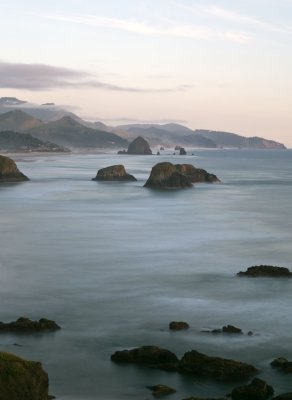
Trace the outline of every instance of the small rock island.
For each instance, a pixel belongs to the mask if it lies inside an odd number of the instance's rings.
[[[3,332],[36,332],[49,331],[53,331],[61,329],[59,325],[55,321],[44,318],[42,318],[38,321],[34,321],[28,318],[24,317],[20,317],[15,321],[7,323],[0,322],[0,333]]]
[[[268,265],[257,265],[259,266],[254,266],[250,267],[245,271],[240,271],[237,275],[237,276],[258,277],[292,277],[292,272],[287,268]]]
[[[220,182],[216,175],[208,173],[208,172],[202,169],[197,168],[190,164],[173,164],[169,162],[163,162],[155,165],[152,169],[149,177],[147,181],[144,186],[149,188],[166,189],[179,189],[188,188],[192,187],[193,183],[211,183]]]
[[[27,181],[30,179],[24,175],[24,174],[20,172],[16,165],[16,164],[11,158],[4,156],[0,155],[0,183],[3,182],[16,182]]]
[[[113,165],[108,167],[98,170],[96,177],[91,180],[96,181],[137,181],[137,180],[134,176],[127,173],[124,166],[122,165]]]

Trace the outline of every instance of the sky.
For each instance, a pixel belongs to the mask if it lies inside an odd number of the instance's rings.
[[[194,129],[223,130],[249,136],[260,136],[280,141],[292,148],[292,0],[71,0],[0,0],[1,13],[0,96],[12,96],[35,103],[53,102],[68,108],[83,118],[115,125],[134,122],[153,123],[177,122]]]

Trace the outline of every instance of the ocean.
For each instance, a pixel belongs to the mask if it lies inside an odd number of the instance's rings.
[[[21,335],[0,334],[0,349],[33,360],[41,361],[50,378],[50,392],[60,400],[149,400],[154,397],[146,386],[160,384],[172,386],[178,391],[168,398],[179,400],[191,396],[219,397],[230,392],[234,384],[222,383],[131,365],[118,365],[111,362],[110,355],[118,350],[152,344],[168,349],[180,356],[192,349],[208,354],[248,362],[261,370],[259,376],[274,387],[276,394],[292,391],[291,376],[276,371],[269,366],[274,358],[282,356],[292,360],[292,279],[238,278],[236,273],[252,265],[267,264],[292,268],[292,150],[194,150],[187,156],[173,155],[171,150],[160,156],[138,156],[106,154],[13,155],[20,169],[32,181],[15,184],[0,184],[0,212],[1,234],[0,246],[1,306],[0,320],[7,322],[24,315],[32,319],[49,318],[61,325],[62,330],[54,333]],[[152,166],[161,161],[192,164],[215,174],[221,179],[222,184],[197,184],[192,189],[160,191],[143,188]],[[99,168],[122,163],[138,182],[120,183],[91,181]],[[227,324],[238,326],[245,332],[253,331],[253,335],[214,335],[201,330],[219,328]],[[189,322],[190,330],[171,333],[167,325],[173,320]]]

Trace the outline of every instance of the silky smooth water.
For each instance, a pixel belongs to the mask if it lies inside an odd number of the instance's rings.
[[[189,156],[120,156],[113,154],[18,155],[14,157],[22,171],[31,178],[30,182],[0,185],[0,272],[1,276],[0,297],[1,306],[0,321],[10,321],[22,316],[38,319],[44,317],[56,320],[63,328],[55,333],[29,335],[1,334],[0,348],[30,359],[41,361],[50,378],[50,392],[62,400],[85,400],[152,399],[152,394],[145,386],[161,383],[175,387],[177,391],[170,399],[177,400],[190,396],[219,396],[229,392],[233,386],[135,366],[117,365],[110,362],[110,355],[116,350],[144,345],[155,345],[170,349],[180,356],[187,351],[193,349],[209,354],[245,361],[253,364],[262,371],[259,376],[273,385],[277,393],[292,391],[291,376],[278,373],[269,366],[271,359],[282,356],[292,359],[292,279],[253,279],[235,277],[237,272],[255,264],[267,264],[292,267],[292,151],[196,150]],[[189,190],[155,191],[143,187],[153,164],[162,161],[191,163],[214,173],[222,180],[222,184],[199,184]],[[124,183],[99,183],[90,180],[99,168],[121,163],[138,178],[138,182]],[[237,325],[246,332],[252,330],[256,335],[225,336],[202,333],[201,329],[221,327],[227,323]],[[168,323],[173,320],[185,320],[192,326],[187,332],[169,332]]]

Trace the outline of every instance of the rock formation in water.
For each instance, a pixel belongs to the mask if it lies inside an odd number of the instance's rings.
[[[281,357],[276,359],[271,362],[271,366],[278,369],[279,370],[285,373],[292,373],[292,361],[289,361],[285,358],[284,358]]]
[[[143,137],[140,136],[135,139],[129,144],[127,154],[138,155],[151,155],[152,153],[149,144]]]
[[[238,381],[247,379],[256,374],[258,371],[254,366],[241,362],[229,359],[226,359],[218,357],[211,357],[193,350],[184,354],[179,364],[179,371],[197,376],[209,378],[221,381]]]
[[[49,379],[47,373],[43,370],[40,362],[27,361],[10,353],[0,352],[0,398],[3,400],[47,400],[50,398],[48,394]]]
[[[54,321],[43,318],[38,321],[34,321],[29,319],[29,318],[20,317],[15,321],[8,323],[6,323],[0,322],[0,332],[32,332],[49,331],[53,331],[61,329],[59,325]],[[0,398],[1,400],[1,395]]]
[[[187,322],[181,321],[173,321],[169,323],[169,329],[172,330],[185,330],[189,329],[189,324]]]
[[[260,379],[256,378],[250,383],[250,384],[234,388],[231,394],[232,400],[266,400],[270,398],[274,393],[274,391],[273,387],[269,385],[264,381]]]
[[[166,349],[162,349],[158,347],[154,346],[144,346],[130,350],[117,351],[111,356],[111,360],[118,363],[126,363],[143,364],[155,368],[169,370],[177,370],[179,361],[176,355],[170,351]]]
[[[211,357],[193,350],[185,353],[181,360],[179,361],[176,355],[170,351],[153,346],[145,346],[129,350],[117,351],[111,356],[111,360],[118,363],[126,363],[143,364],[153,368],[157,368],[167,370],[176,371],[183,374],[188,374],[199,377],[203,377],[220,381],[235,381],[246,380],[254,375],[259,371],[253,366],[242,362],[216,357]]]
[[[114,165],[98,170],[96,177],[91,180],[100,181],[135,181],[137,180],[134,176],[127,173],[124,166],[122,165]]]
[[[210,174],[205,170],[196,168],[190,164],[174,164],[167,162],[163,162],[155,165],[152,169],[149,177],[147,181],[144,186],[146,187],[164,189],[168,189],[172,188],[177,189],[192,187],[192,183],[206,182],[207,183],[220,182],[216,175]]]
[[[187,152],[186,151],[182,146],[179,151],[179,154],[182,155],[187,155]]]
[[[258,277],[292,277],[292,272],[290,272],[288,268],[266,265],[257,265],[259,266],[254,266],[250,267],[245,271],[240,271],[237,275],[237,276]]]
[[[192,183],[219,183],[220,181],[216,175],[209,173],[205,170],[203,169],[197,168],[190,164],[176,164],[175,166],[179,172],[185,175],[189,178]]]
[[[149,388],[152,392],[152,394],[155,398],[159,398],[167,395],[172,394],[176,392],[176,390],[168,386],[159,384],[158,385],[150,386],[148,386],[148,390]]]
[[[29,179],[23,174],[19,171],[14,161],[11,159],[7,157],[0,155],[0,183],[3,182],[13,182],[28,181]]]

